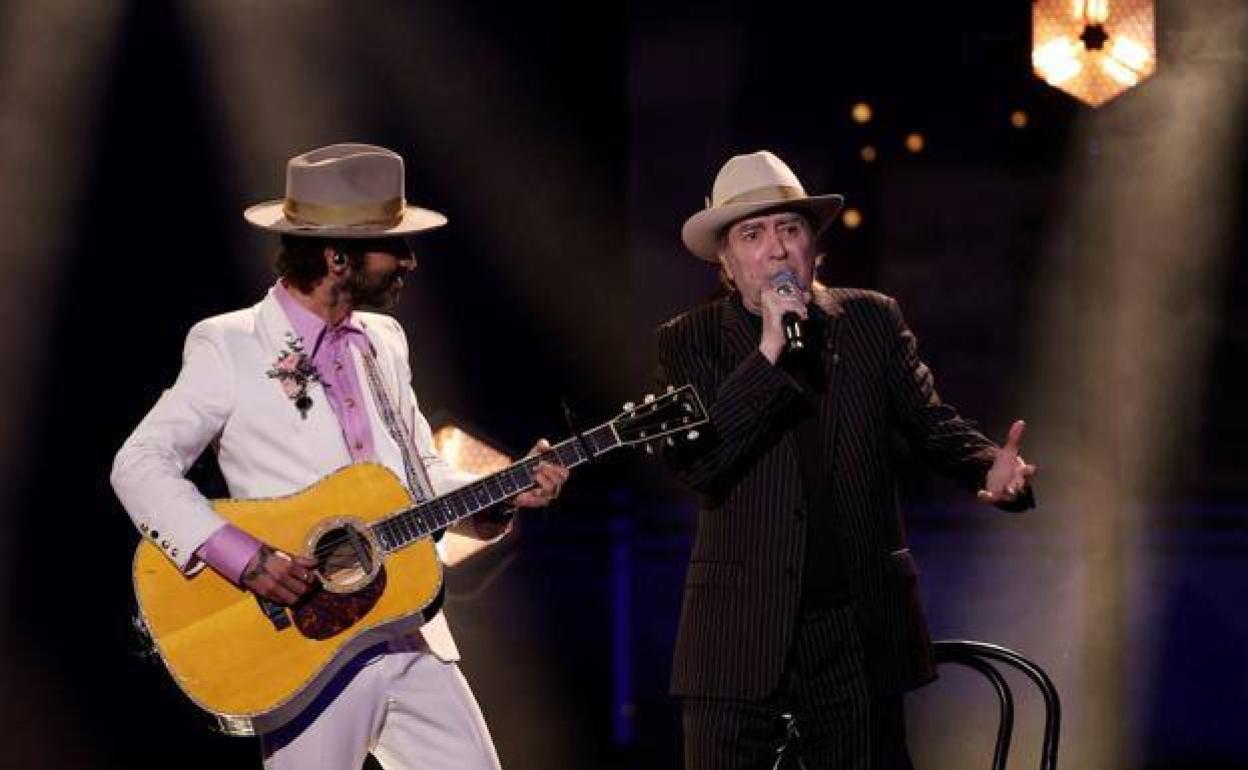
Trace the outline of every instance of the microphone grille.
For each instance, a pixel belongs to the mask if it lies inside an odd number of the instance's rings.
[[[799,283],[796,274],[791,270],[787,269],[783,269],[772,275],[769,280],[771,287],[777,289],[782,286],[795,286]]]

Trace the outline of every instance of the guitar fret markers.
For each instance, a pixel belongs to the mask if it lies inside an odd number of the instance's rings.
[[[542,456],[525,457],[511,466],[444,495],[421,503],[372,525],[385,551],[391,552],[471,515],[512,497],[534,486],[532,475]],[[623,444],[611,421],[552,447],[543,455],[552,458],[565,467],[572,468]]]
[[[528,457],[509,467],[454,491],[401,512],[372,526],[385,551],[394,551],[418,539],[533,487],[532,474],[541,457]],[[605,452],[617,445],[608,423],[582,435],[589,456],[587,457],[576,439],[570,439],[551,448],[546,454],[551,455],[564,467],[574,467]]]

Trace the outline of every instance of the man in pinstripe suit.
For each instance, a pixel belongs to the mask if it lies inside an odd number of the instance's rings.
[[[998,507],[1020,511],[1033,505],[1028,479],[1036,470],[1018,455],[1024,424],[1016,421],[1004,446],[996,446],[940,399],[895,301],[876,292],[826,287],[814,281],[818,236],[842,207],[841,195],[807,196],[795,174],[775,155],[761,152],[730,158],[715,180],[709,205],[686,221],[681,238],[694,255],[719,264],[731,291],[666,323],[658,329],[660,384],[692,382],[707,400],[712,422],[695,443],[667,452],[668,465],[700,495],[700,508],[673,663],[672,692],[682,698],[686,770],[769,768],[775,763],[781,713],[795,714],[801,737],[801,758],[807,768],[902,769],[911,767],[905,741],[901,694],[934,678],[925,623],[915,588],[917,572],[897,505],[891,437],[899,433],[923,460]],[[802,318],[804,350],[795,351],[785,337],[785,314]]]

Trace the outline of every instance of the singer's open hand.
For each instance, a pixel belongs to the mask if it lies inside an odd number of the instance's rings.
[[[812,293],[803,289],[785,294],[773,287],[766,287],[761,290],[760,299],[762,322],[762,332],[759,348],[760,352],[774,365],[785,347],[785,338],[782,321],[784,315],[791,312],[796,313],[804,321],[808,316],[807,304],[812,300]]]
[[[1036,466],[1028,463],[1020,456],[1021,443],[1026,425],[1023,420],[1016,420],[1011,426],[1005,444],[997,450],[996,459],[986,475],[984,486],[978,493],[978,497],[981,501],[993,504],[1011,503],[1019,498],[1027,487],[1030,479],[1036,472]]]

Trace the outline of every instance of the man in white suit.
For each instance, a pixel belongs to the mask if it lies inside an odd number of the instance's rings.
[[[184,474],[211,443],[233,498],[265,498],[289,495],[354,462],[373,461],[389,467],[417,499],[442,494],[473,479],[453,469],[434,452],[430,430],[412,391],[405,332],[391,316],[359,311],[359,307],[392,307],[415,260],[405,237],[446,224],[443,214],[406,203],[402,157],[382,147],[344,143],[311,151],[288,162],[285,199],[255,205],[244,213],[250,223],[283,236],[276,283],[256,306],[198,322],[187,336],[181,373],[118,451],[112,475],[114,489],[140,531],[187,574],[207,566],[241,587],[280,604],[294,604],[314,586],[316,561],[279,551],[225,521]],[[418,628],[389,630],[349,665],[300,713],[259,725],[265,767],[278,770],[357,770],[369,751],[388,769],[492,770],[500,766],[481,712],[456,663],[459,654],[441,611]],[[467,553],[502,537],[509,527],[502,518],[479,515],[452,527],[441,545],[444,553]],[[558,496],[568,470],[543,460],[533,473],[536,486],[509,501],[516,507],[542,507]]]

